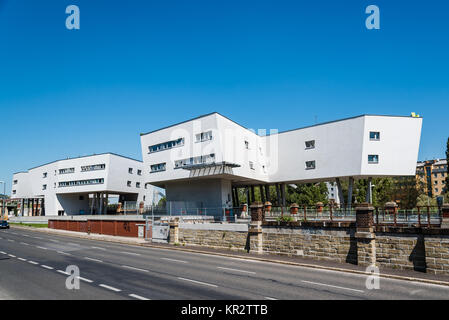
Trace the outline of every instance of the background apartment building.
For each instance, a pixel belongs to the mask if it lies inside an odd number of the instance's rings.
[[[432,197],[439,196],[447,192],[447,187],[445,183],[445,180],[447,176],[447,168],[448,164],[446,159],[436,159],[432,160],[422,161],[417,163],[416,171],[416,175],[418,187],[422,187],[428,196]]]

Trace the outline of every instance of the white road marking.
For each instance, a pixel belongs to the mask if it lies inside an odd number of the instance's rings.
[[[37,239],[41,239],[43,238],[34,236],[33,238]]]
[[[243,273],[256,274],[256,272],[247,271],[243,270],[235,269],[224,267],[218,267],[216,268],[226,270],[233,271]]]
[[[362,290],[355,289],[343,287],[337,286],[326,284],[321,283],[313,282],[302,280],[302,282],[316,285],[325,286],[335,288],[347,290],[353,291],[361,293],[365,292]]]
[[[265,297],[265,299],[270,300],[277,300],[277,299],[270,297]]]
[[[77,278],[86,282],[91,283],[94,281],[78,276],[77,277]]]
[[[59,240],[51,239],[49,239],[50,241],[55,242],[61,242]]]
[[[16,240],[9,239],[6,241],[13,242]]]
[[[166,258],[162,258],[160,259],[170,261],[184,263],[189,263],[186,261],[181,260]]]
[[[101,247],[97,247],[93,246],[90,248],[102,250],[106,251],[107,249]]]
[[[29,244],[24,242],[20,242],[20,244],[26,245],[30,245]]]
[[[69,242],[66,244],[77,245],[75,246],[80,246],[80,244]]]
[[[107,289],[110,290],[117,292],[120,292],[121,290],[107,285],[101,284],[99,286]]]
[[[122,265],[122,267],[135,270],[145,272],[150,272],[147,270],[138,268],[130,266]]]
[[[37,248],[45,250],[48,250],[48,248],[39,246],[36,246]]]
[[[39,263],[29,260],[28,262],[31,264],[37,265]]]
[[[84,257],[85,259],[97,262],[104,262],[101,260],[88,257]]]
[[[133,294],[131,294],[128,296],[141,300],[150,300],[150,299],[137,295]]]
[[[0,251],[1,254],[8,254],[6,252]]]
[[[198,284],[214,287],[219,287],[216,285],[207,283],[194,280],[184,278],[180,277],[177,278],[184,281],[186,281]]]
[[[17,256],[10,254],[7,255],[14,258]]]
[[[18,258],[18,260],[25,261],[26,263],[27,260],[23,258]]]
[[[67,255],[71,255],[71,254],[64,252],[60,251],[57,251],[57,253]]]
[[[41,267],[51,270],[55,269],[54,268],[46,265],[41,265]]]
[[[127,254],[140,256],[142,254],[130,252],[120,251],[122,253]]]
[[[67,275],[71,275],[65,271],[61,270],[57,270],[57,272]]]

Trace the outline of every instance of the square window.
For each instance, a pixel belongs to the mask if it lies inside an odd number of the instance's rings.
[[[368,163],[373,164],[378,164],[379,162],[379,156],[377,155],[368,155]]]
[[[130,187],[131,187],[131,181],[127,181],[127,186]]]
[[[131,174],[133,173],[133,169],[131,168],[130,167],[128,171],[130,175]]]
[[[370,140],[373,141],[379,141],[380,139],[380,132],[378,132],[370,131]]]
[[[306,170],[314,169],[316,168],[316,164],[315,161],[306,161]]]
[[[314,149],[315,147],[315,140],[309,140],[311,141],[306,141],[305,144],[305,148],[308,149]]]

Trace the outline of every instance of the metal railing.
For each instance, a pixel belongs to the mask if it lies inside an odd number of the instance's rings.
[[[411,227],[440,227],[442,216],[440,207],[426,206],[421,206],[411,209],[405,209],[393,210],[385,208],[376,208],[373,219],[375,225],[403,226],[405,225]]]

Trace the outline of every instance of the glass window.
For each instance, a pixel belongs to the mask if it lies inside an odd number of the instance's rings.
[[[250,160],[249,165],[250,169],[255,170],[254,165],[255,164],[251,161]]]
[[[132,174],[133,172],[133,168],[129,168],[128,172],[130,173],[128,174]]]
[[[307,170],[314,169],[315,169],[315,161],[306,161],[306,168]]]
[[[379,156],[377,155],[368,155],[368,163],[373,164],[377,164],[379,161]]]
[[[184,145],[184,138],[181,138],[174,140],[158,144],[147,147],[149,148],[149,153],[151,153],[161,151],[175,147],[182,146]]]
[[[140,182],[136,182],[136,188],[140,188]]]
[[[378,132],[370,131],[370,140],[375,141],[379,141],[380,139],[380,132]]]
[[[315,140],[309,140],[311,141],[306,141],[305,144],[305,148],[307,149],[311,149],[315,148]]]
[[[142,170],[138,170],[137,173],[138,175],[142,175]]]
[[[127,186],[130,187],[131,187],[131,181],[127,181]]]
[[[151,170],[151,173],[156,172],[165,171],[166,169],[166,163],[161,163],[159,164],[152,165],[150,166]]]

